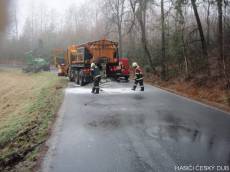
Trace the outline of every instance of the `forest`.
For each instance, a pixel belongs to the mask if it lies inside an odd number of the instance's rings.
[[[0,0],[0,131],[0,171],[15,172],[38,171],[100,171],[181,171],[185,168],[190,171],[201,171],[209,167],[218,167],[212,171],[229,171],[230,157],[230,141],[229,136],[230,124],[230,0],[64,0]],[[113,45],[103,44],[99,48],[93,44],[89,45],[84,43],[108,38]],[[57,51],[63,52],[72,45],[84,45],[70,47],[60,63],[55,63],[59,57],[54,55]],[[85,48],[86,46],[98,51],[98,57]],[[109,50],[110,58],[104,59],[107,55],[101,55],[102,50]],[[115,75],[108,80],[107,74],[113,70]],[[116,74],[122,73],[125,69],[127,73],[121,77]],[[86,75],[90,79],[83,84]],[[96,58],[104,62],[100,65]],[[118,62],[117,55],[123,59]],[[113,66],[107,65],[113,61]],[[126,63],[121,63],[124,58]]]
[[[230,85],[230,39],[230,4],[228,0],[99,0],[91,1],[87,0],[80,4],[74,4],[67,9],[61,12],[47,7],[43,4],[34,4],[32,1],[23,27],[20,27],[19,15],[17,9],[19,7],[12,2],[9,9],[9,24],[6,30],[5,34],[1,33],[0,60],[1,63],[23,63],[25,60],[25,52],[32,51],[38,56],[42,56],[52,61],[52,50],[56,48],[66,49],[68,45],[86,42],[103,38],[107,38],[119,42],[119,53],[120,57],[127,57],[132,61],[136,61],[149,73],[159,79],[165,81],[176,78],[181,78],[186,81],[195,78],[199,84],[206,84],[210,80],[214,83],[220,83],[222,88],[228,90]]]

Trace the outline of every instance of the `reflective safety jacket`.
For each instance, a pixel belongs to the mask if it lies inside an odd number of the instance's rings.
[[[140,81],[138,80],[143,80],[143,74],[142,70],[138,65],[135,70],[135,80]]]
[[[100,77],[101,77],[99,68],[96,66],[92,68],[91,69],[91,73],[94,79]]]

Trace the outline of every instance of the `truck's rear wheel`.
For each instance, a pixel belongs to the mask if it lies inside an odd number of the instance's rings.
[[[80,86],[84,86],[85,82],[84,84],[84,77],[82,72],[80,72],[79,77],[79,84]]]
[[[82,86],[84,86],[84,81],[83,77],[80,77],[79,81],[79,85]]]
[[[78,84],[80,84],[79,79],[79,77],[80,75],[78,70],[76,75],[75,73],[75,80],[76,84],[80,85]]]

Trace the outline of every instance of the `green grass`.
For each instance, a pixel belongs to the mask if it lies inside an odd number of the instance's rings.
[[[40,73],[27,76],[34,82],[32,88],[33,88],[31,92],[32,99],[25,100],[21,106],[21,111],[15,111],[15,113],[9,114],[9,118],[4,121],[4,123],[0,129],[0,171],[3,170],[9,171],[13,167],[19,163],[26,163],[27,165],[26,169],[21,165],[17,171],[30,171],[35,162],[32,162],[36,159],[40,144],[44,142],[47,138],[49,129],[55,118],[55,115],[57,112],[63,99],[63,88],[67,85],[67,80],[58,78],[58,77],[51,73]]]

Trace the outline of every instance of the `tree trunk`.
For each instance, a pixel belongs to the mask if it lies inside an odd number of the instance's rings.
[[[223,16],[222,11],[223,13],[222,8],[222,0],[217,0],[218,14],[218,37],[219,53],[219,71],[220,77],[223,73],[222,72],[222,62],[224,59],[224,54],[223,39]],[[223,63],[223,66],[225,66],[225,63]]]
[[[118,0],[118,15],[119,13],[118,20],[118,30],[119,34],[118,32],[119,40],[119,48],[120,46],[119,52],[119,56],[122,57],[123,55],[123,45],[122,30],[123,18],[125,7],[125,0]]]
[[[208,0],[208,4],[207,15],[207,20],[206,18],[207,22],[206,20],[207,24],[207,37],[206,35],[207,41],[207,47],[209,47],[210,43],[210,7],[211,3],[210,5],[210,0]]]
[[[197,10],[196,0],[191,0],[192,5],[194,13],[196,19],[197,25],[199,32],[200,37],[202,46],[202,52],[203,56],[205,59],[205,67],[207,67],[208,75],[209,73],[208,58],[208,54],[206,41],[205,39],[203,30],[199,15],[198,11]]]
[[[122,35],[122,31],[121,24],[122,23],[118,24],[118,35],[119,39],[118,37],[119,41],[119,57],[122,57],[123,55],[123,46]]]
[[[161,0],[161,33],[162,43],[161,47],[162,45],[161,54],[162,54],[161,61],[161,79],[164,80],[166,79],[166,75],[165,60],[165,23],[164,8],[164,0]]]
[[[141,35],[142,45],[146,56],[147,56],[151,69],[155,72],[155,70],[152,59],[150,51],[148,47],[148,42],[146,36],[146,12],[147,4],[146,0],[139,0],[139,6],[140,4],[139,11],[137,12],[133,11],[136,16],[141,29]],[[132,4],[131,0],[130,3]]]
[[[17,8],[15,5],[14,9],[15,7],[14,12],[14,17],[15,31],[15,37],[17,41],[19,38],[18,25],[17,12]]]
[[[155,68],[154,68],[152,59],[151,54],[148,48],[148,45],[146,35],[146,30],[145,25],[142,20],[140,21],[139,22],[141,29],[141,33],[142,37],[141,35],[142,39],[141,37],[142,43],[142,45],[146,55],[150,64],[151,68],[155,71]]]
[[[220,77],[223,73],[225,78],[226,84],[226,95],[228,104],[230,107],[230,82],[227,71],[225,58],[224,53],[224,48],[223,31],[223,9],[222,11],[223,5],[223,1],[221,0],[217,0],[218,12],[218,35],[219,51],[219,67]]]
[[[181,37],[183,44],[183,54],[185,66],[185,77],[186,79],[190,77],[189,73],[188,64],[188,60],[186,50],[186,45],[185,41],[184,36],[185,25],[183,23],[182,33]]]

